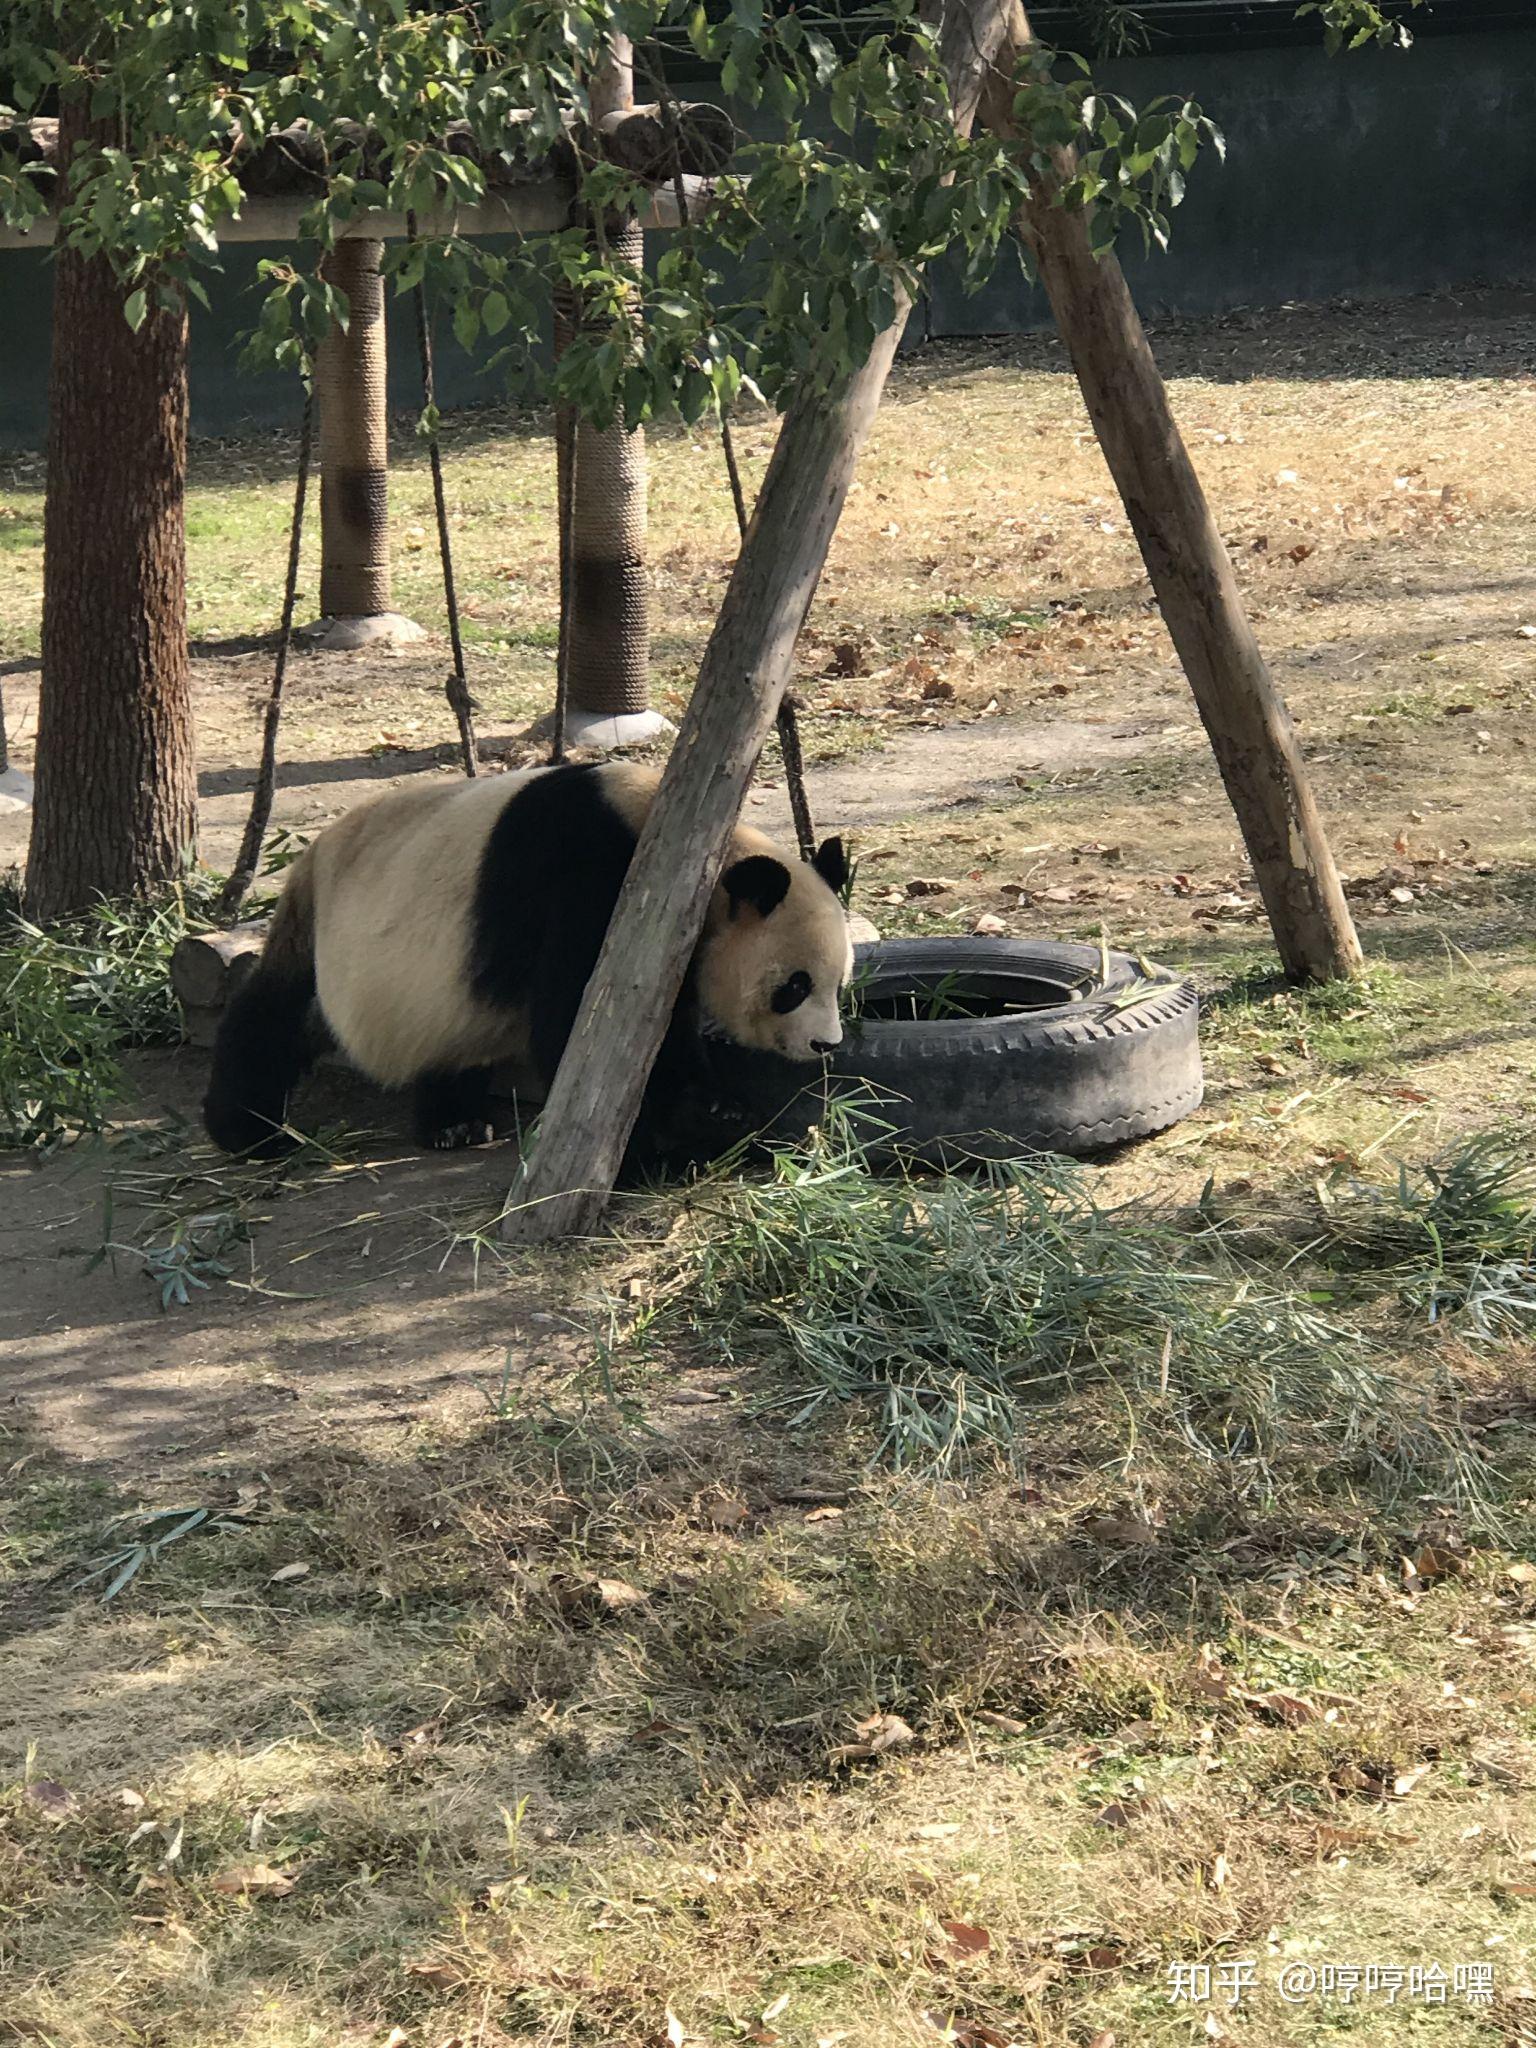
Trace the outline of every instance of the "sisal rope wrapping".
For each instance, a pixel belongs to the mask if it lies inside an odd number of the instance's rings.
[[[650,605],[645,563],[647,465],[643,431],[628,431],[621,422],[602,431],[563,412],[557,423],[557,439],[576,433],[574,495],[571,518],[573,560],[568,581],[562,564],[562,588],[572,591],[571,617],[561,619],[562,646],[568,646],[569,697],[573,708],[604,715],[643,713],[648,707]],[[608,244],[615,257],[639,267],[643,251],[643,230],[633,221],[608,224]],[[557,350],[571,338],[578,313],[569,290],[558,290],[555,309]],[[561,532],[571,464],[560,463]]]
[[[332,328],[316,351],[315,385],[320,411],[322,561],[319,609],[328,617],[369,617],[391,610],[388,504],[386,365],[382,241],[358,238],[341,241],[323,260],[322,275],[349,299],[348,329]]]

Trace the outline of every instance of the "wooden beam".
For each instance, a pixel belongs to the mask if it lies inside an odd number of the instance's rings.
[[[575,181],[550,173],[499,190],[482,203],[429,210],[418,215],[418,232],[424,237],[455,235],[469,237],[560,232],[568,225]],[[310,198],[254,198],[245,200],[239,215],[218,222],[219,244],[297,242],[303,237],[303,219],[314,203]],[[404,214],[368,208],[337,226],[337,239],[408,239],[410,232]],[[48,211],[27,231],[0,222],[0,250],[47,247],[55,240],[57,213]],[[670,230],[680,225],[675,196],[669,186],[657,186],[635,215],[645,230]],[[713,195],[713,180],[695,177],[685,181],[690,219],[706,214]]]
[[[445,146],[481,164],[489,180],[483,204],[441,208],[420,215],[423,232],[468,235],[553,232],[565,227],[577,184],[575,142],[564,139],[540,159],[513,163],[486,157],[460,125],[444,135]],[[246,195],[239,214],[218,224],[219,242],[291,241],[300,237],[302,217],[327,188],[327,140],[307,123],[296,123],[235,158],[235,173]],[[640,215],[642,227],[677,227],[676,199],[671,190],[671,143],[659,106],[595,108],[594,145],[607,158],[658,189]],[[693,192],[689,208],[708,206],[710,179],[723,173],[733,156],[738,134],[726,110],[706,103],[688,103],[679,108],[678,136],[683,168]],[[57,121],[40,117],[27,124],[0,124],[0,150],[49,172],[57,168]],[[408,235],[404,214],[369,210],[338,226],[338,238],[399,239]],[[54,238],[56,209],[52,207],[27,230],[0,224],[0,248],[43,246]],[[354,125],[349,136],[367,161],[370,138]],[[510,123],[509,147],[517,149],[519,121]]]
[[[1168,395],[1116,256],[1092,252],[1089,213],[1059,204],[1059,190],[1077,168],[1071,151],[1056,150],[1050,172],[1036,171],[1016,220],[1070,354],[1095,430],[1139,545],[1162,615],[1184,668],[1248,851],[1285,970],[1294,979],[1330,980],[1358,974],[1364,959],[1289,712],[1273,681],[1242,601],[1231,561],[1169,404]],[[1027,142],[1013,119],[1012,65],[991,82],[980,116],[995,132]],[[1033,39],[1024,8],[1014,7],[1015,51]]]
[[[531,1242],[589,1230],[598,1220],[615,1180],[654,1060],[702,925],[750,779],[789,675],[796,644],[910,308],[899,299],[893,324],[878,337],[865,364],[832,396],[809,382],[790,406],[655,803],[646,821],[596,968],[502,1228],[508,1239]],[[940,54],[957,128],[969,133],[989,62],[1004,43],[1009,18],[1005,0],[924,0],[925,17],[941,20]]]

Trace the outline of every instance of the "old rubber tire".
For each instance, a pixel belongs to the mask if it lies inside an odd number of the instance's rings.
[[[1165,1129],[1193,1111],[1203,1098],[1196,991],[1189,982],[1152,970],[1126,954],[1108,953],[1089,945],[972,937],[894,939],[856,949],[855,981],[864,1003],[954,977],[951,986],[1029,1005],[1011,1014],[945,1017],[913,1022],[864,1017],[852,1023],[831,1065],[832,1088],[880,1098],[868,1114],[893,1128],[878,1148],[939,1165],[965,1156],[1004,1157],[1037,1150],[1083,1155]]]

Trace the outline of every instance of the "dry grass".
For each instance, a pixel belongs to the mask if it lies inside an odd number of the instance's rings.
[[[1536,1829],[1520,1789],[1533,1765],[1526,1673],[1536,1596],[1496,1553],[1445,1556],[1449,1571],[1402,1591],[1393,1553],[1419,1540],[1345,1501],[1254,1511],[1207,1469],[1167,1472],[1148,1538],[1125,1540],[1113,1485],[1060,1430],[1028,1495],[998,1479],[967,1491],[871,1478],[850,1442],[804,1447],[725,1423],[669,1443],[590,1422],[558,1432],[505,1425],[410,1450],[389,1464],[317,1459],[278,1475],[250,1532],[184,1547],[119,1615],[53,1602],[10,1642],[1,1742],[40,1744],[0,1806],[8,2031],[72,2048],[116,2038],[287,2048],[321,2040],[637,2044],[663,2039],[669,2007],[698,2041],[739,2039],[788,1996],[769,2026],[783,2041],[920,2042],[950,2019],[1026,2043],[1066,2043],[1108,2026],[1130,2040],[1186,2040],[1190,2023],[1165,2000],[1168,1962],[1244,1955],[1258,1962],[1254,2039],[1315,2040],[1322,2009],[1286,2011],[1272,1989],[1280,1961],[1495,1962],[1502,1997],[1521,1995]],[[1416,2041],[1422,2020],[1376,2003],[1365,2039]],[[878,1714],[901,1738],[871,1760],[842,1754]],[[1454,2000],[1433,2038],[1480,2040],[1487,2021]]]
[[[0,2041],[141,2048],[652,2048],[671,2039],[811,2044],[1165,2048],[1226,2036],[1263,2048],[1536,2040],[1533,1649],[1529,1344],[1427,1328],[1411,1303],[1338,1303],[1410,1374],[1448,1377],[1499,1483],[1503,1535],[1476,1537],[1435,1497],[1386,1500],[1324,1463],[1250,1494],[1223,1463],[1125,1436],[1104,1395],[1043,1403],[1031,1416],[1026,1478],[984,1468],[946,1485],[877,1473],[868,1419],[842,1408],[795,1434],[752,1415],[771,1357],[699,1370],[687,1344],[581,1371],[524,1317],[612,1286],[625,1302],[678,1252],[674,1202],[633,1213],[628,1247],[540,1266],[397,1294],[409,1245],[469,1190],[390,1171],[344,1199],[298,1185],[250,1213],[265,1300],[212,1298],[134,1331],[198,1392],[231,1362],[240,1387],[312,1370],[313,1405],[112,1468],[73,1455],[62,1401],[43,1432],[9,1409],[0,1443],[0,1563],[11,1602],[0,1692]],[[1530,308],[1311,314],[1159,336],[1178,404],[1314,764],[1373,960],[1362,987],[1308,995],[1276,986],[1233,828],[1073,390],[1045,341],[928,355],[904,366],[840,536],[803,661],[819,753],[886,745],[881,814],[862,829],[859,903],[889,929],[965,930],[984,911],[1016,931],[1108,934],[1196,972],[1206,990],[1207,1110],[1090,1176],[1097,1199],[1197,1198],[1274,1274],[1320,1215],[1314,1183],[1374,1177],[1536,1103],[1529,725],[1536,673]],[[514,726],[548,700],[553,592],[548,446],[491,416],[457,423],[450,467],[486,725]],[[355,796],[336,765],[443,735],[437,657],[303,666],[281,816],[306,827]],[[201,630],[227,638],[274,616],[291,448],[200,450],[192,533]],[[691,672],[733,543],[716,450],[679,436],[653,462],[663,688]],[[364,1439],[324,1379],[326,1331],[377,1338],[379,1380],[469,1325],[479,1346],[517,1329],[500,1420],[434,1401]],[[1279,1999],[1288,1964],[1494,1966],[1495,2004]],[[116,1542],[115,1511],[183,1502],[244,1506],[247,1526],[171,1545],[105,1610],[68,1584]],[[0,609],[14,656],[35,634],[37,472],[13,464],[0,487]],[[218,655],[200,666],[206,766],[246,760],[265,657]],[[425,475],[408,452],[395,486],[400,601],[434,618]],[[1168,1964],[1254,1962],[1259,1987],[1237,2012],[1168,2002]],[[115,1337],[66,1263],[15,1352],[97,1312],[103,1375]],[[5,679],[25,756],[29,678]],[[741,441],[759,472],[769,434],[748,422]],[[362,1305],[331,1324],[327,1288]],[[1093,735],[1135,729],[1114,759]],[[55,1196],[63,1159],[26,1196]]]

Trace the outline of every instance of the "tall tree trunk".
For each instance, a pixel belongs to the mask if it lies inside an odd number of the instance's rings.
[[[186,620],[184,514],[187,426],[187,325],[185,311],[151,310],[136,334],[124,319],[125,290],[105,258],[59,249],[55,272],[45,528],[44,605],[35,802],[26,894],[29,915],[46,922],[103,898],[145,895],[177,873],[196,848],[196,780]],[[60,164],[89,132],[80,101],[69,100],[61,111]]]
[[[646,446],[643,429],[627,429],[622,419],[601,430],[562,408],[556,434],[561,558],[561,655],[568,681],[567,737],[576,744],[619,744],[656,736],[667,724],[649,709],[650,604],[646,562],[647,512]],[[629,38],[617,34],[588,85],[592,126],[633,108],[633,54]],[[606,222],[604,234],[611,257],[641,267],[645,236],[633,218]],[[583,316],[574,292],[556,292],[556,349],[567,345]],[[572,561],[564,554],[569,526]]]
[[[787,413],[684,719],[634,858],[503,1229],[515,1241],[537,1241],[593,1227],[612,1189],[686,966],[695,947],[747,786],[787,682],[796,645],[910,308],[899,296],[893,325],[878,337],[867,361],[833,396],[807,385]],[[957,128],[969,133],[984,74],[1006,36],[1007,0],[925,0],[925,12],[943,10],[940,50]]]
[[[1274,684],[1244,607],[1232,564],[1169,405],[1168,396],[1117,258],[1091,250],[1088,214],[1055,203],[1060,184],[1075,168],[1069,152],[1055,152],[1053,171],[1036,173],[1017,220],[1073,362],[1095,430],[1135,534],[1164,619],[1184,668],[1248,850],[1285,971],[1295,979],[1329,980],[1359,973],[1363,957],[1289,712]],[[999,133],[1014,134],[1011,82],[999,77],[983,100],[982,119]],[[1022,6],[1013,23],[1018,48],[1032,37]]]

